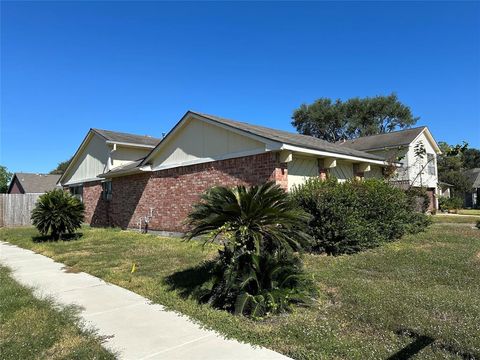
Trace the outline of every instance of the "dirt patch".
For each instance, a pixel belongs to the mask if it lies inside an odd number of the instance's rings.
[[[78,269],[71,267],[67,266],[63,266],[65,267],[62,267],[62,270],[66,273],[79,273],[82,272]]]

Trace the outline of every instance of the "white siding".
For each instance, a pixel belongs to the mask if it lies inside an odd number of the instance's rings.
[[[436,163],[436,154],[434,149],[423,132],[419,137],[414,143],[410,144],[408,154],[408,165],[409,179],[411,183],[412,181],[414,186],[419,186],[437,188],[438,178]],[[415,150],[415,145],[420,142],[422,142],[425,148],[427,154],[431,154],[434,158],[433,162],[435,163],[435,175],[428,174],[428,167],[426,167],[421,171],[422,167],[427,163],[427,155],[425,155],[423,159],[416,158],[414,148]]]
[[[315,177],[319,176],[318,161],[316,158],[297,157],[298,156],[294,155],[292,161],[288,163],[288,190],[292,189],[292,187],[302,185],[309,177]]]
[[[117,149],[111,153],[112,159],[112,167],[120,166],[142,158],[146,156],[152,149],[146,148],[136,148],[128,147],[117,145]]]
[[[108,159],[109,149],[104,139],[94,133],[86,145],[79,155],[66,176],[61,183],[68,184],[80,182],[97,178],[98,175],[104,173]]]
[[[160,150],[153,158],[153,167],[165,167],[205,161],[209,161],[237,155],[241,156],[250,153],[259,153],[265,150],[265,144],[220,127],[195,119],[189,119],[188,121],[179,132],[169,139]]]
[[[334,176],[339,182],[343,182],[354,177],[353,167],[353,163],[349,162],[346,162],[337,160],[337,166],[330,169],[329,170],[330,174]]]

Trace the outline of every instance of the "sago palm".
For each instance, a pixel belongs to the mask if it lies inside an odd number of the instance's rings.
[[[32,213],[31,217],[33,225],[37,228],[42,235],[46,235],[51,234],[52,239],[57,240],[65,233],[73,234],[75,230],[81,227],[84,215],[84,204],[68,193],[60,189],[55,189],[40,196]]]
[[[258,254],[262,251],[273,252],[278,249],[285,250],[298,250],[302,248],[302,244],[310,239],[304,231],[309,218],[308,214],[294,205],[283,189],[271,182],[248,188],[244,186],[237,186],[233,188],[219,187],[213,187],[201,196],[201,201],[194,206],[187,219],[187,224],[191,230],[186,235],[188,239],[206,234],[210,241],[220,238],[226,247],[231,249],[236,255],[246,252]]]

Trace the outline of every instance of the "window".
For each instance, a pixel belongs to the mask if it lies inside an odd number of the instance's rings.
[[[435,158],[433,154],[427,154],[427,160],[428,164],[427,167],[427,171],[428,175],[436,175],[436,169]]]
[[[111,200],[112,196],[112,182],[110,181],[106,181],[102,183],[102,199],[107,201]]]
[[[70,192],[73,196],[77,198],[81,201],[83,201],[83,185],[76,185],[78,186],[73,186],[69,188]]]

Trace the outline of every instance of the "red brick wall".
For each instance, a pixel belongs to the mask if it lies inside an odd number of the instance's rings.
[[[286,164],[280,164],[276,154],[270,152],[262,154],[239,158],[223,160],[163,170],[151,173],[144,173],[120,177],[112,179],[112,199],[110,203],[110,225],[122,227],[138,227],[138,220],[151,212],[149,208],[153,208],[153,217],[148,225],[150,229],[173,231],[185,231],[186,227],[182,223],[191,209],[192,204],[199,200],[199,195],[207,189],[215,185],[232,186],[241,184],[246,185],[251,185],[273,180],[286,189],[287,185],[287,171]],[[84,189],[84,199],[86,194]]]
[[[96,182],[84,183],[83,188],[83,202],[85,206],[85,222],[86,222],[93,226],[110,226],[109,211],[109,203],[101,198],[102,188],[101,181]]]

